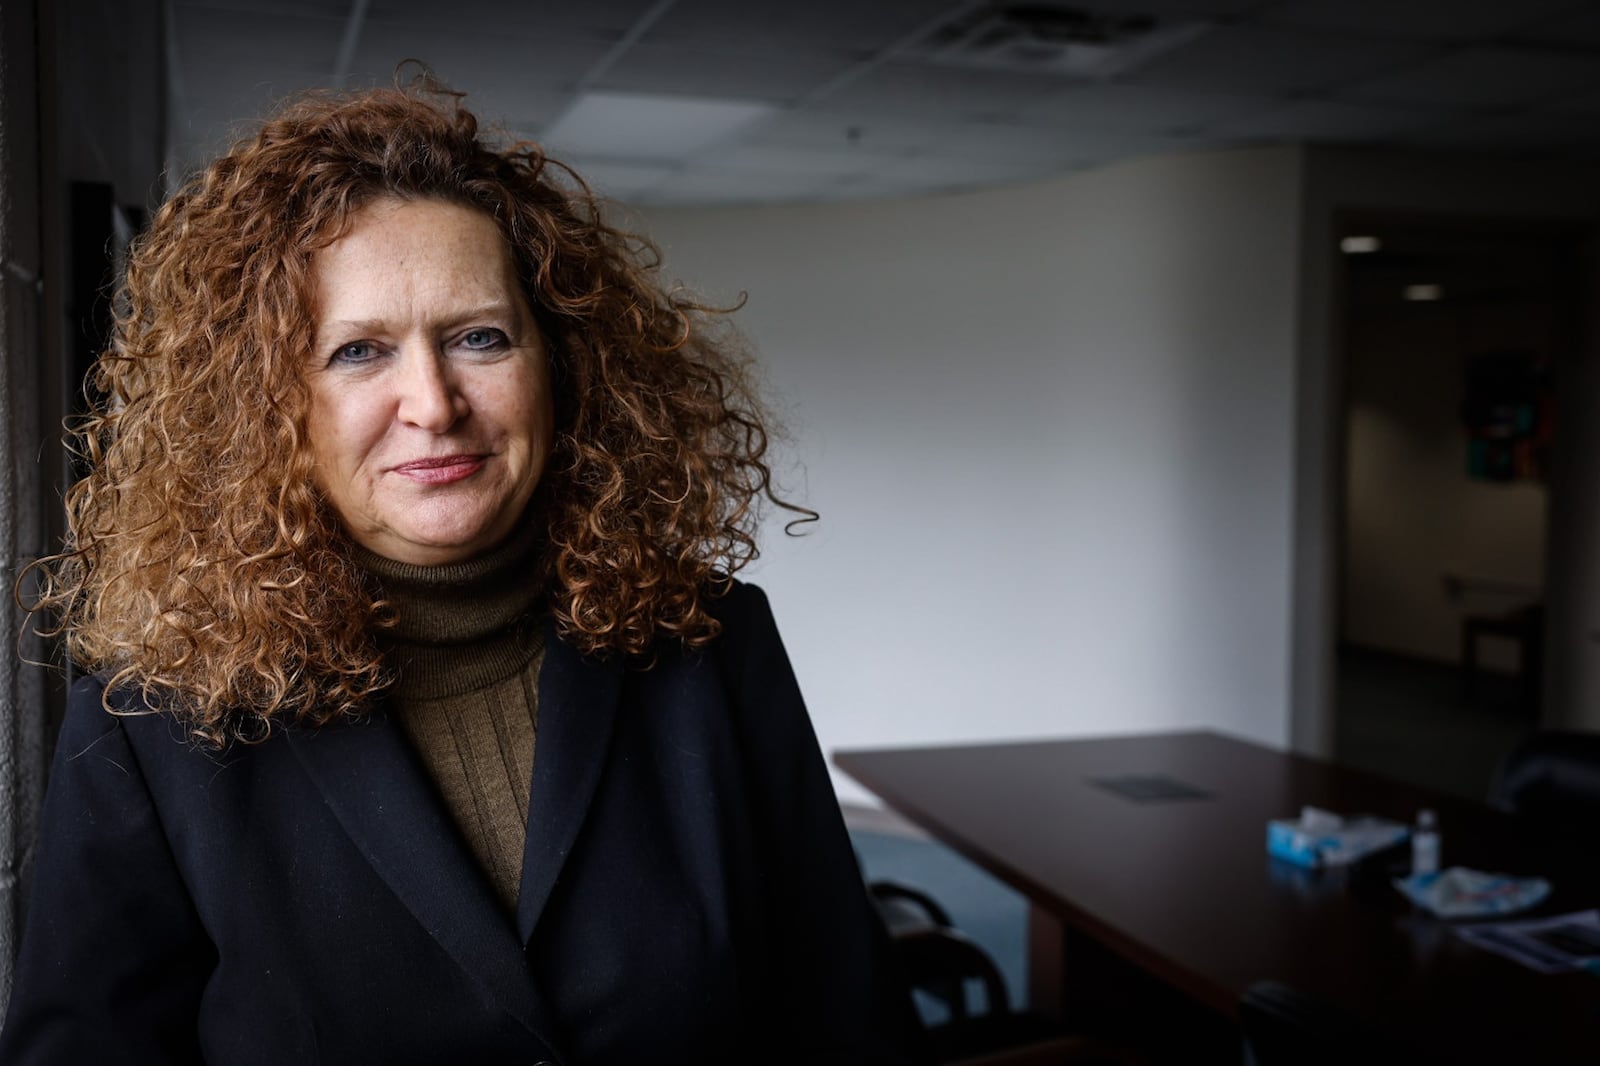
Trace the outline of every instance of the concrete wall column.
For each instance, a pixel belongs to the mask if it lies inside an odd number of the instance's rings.
[[[1543,726],[1554,728],[1600,731],[1600,350],[1600,276],[1592,251],[1588,266],[1590,319],[1583,344],[1558,364],[1560,406],[1557,410],[1549,517],[1548,572],[1558,577],[1547,588],[1546,648],[1546,692]]]
[[[39,12],[33,0],[0,0],[0,271],[0,532],[0,571],[6,575],[5,595],[0,595],[0,637],[7,645],[0,657],[0,1002],[8,998],[32,841],[43,787],[48,713],[40,642],[30,635],[13,644],[24,620],[10,592],[10,578],[25,559],[37,554],[43,540],[43,504],[49,479],[40,468],[40,379],[47,361],[43,333],[46,283],[39,221],[43,214],[39,118],[40,84]]]

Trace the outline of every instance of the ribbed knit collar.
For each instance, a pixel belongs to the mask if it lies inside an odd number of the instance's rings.
[[[461,695],[490,685],[523,670],[542,646],[543,629],[539,619],[543,596],[537,578],[540,541],[535,523],[523,522],[504,544],[482,557],[460,563],[433,567],[401,563],[356,546],[354,560],[376,578],[383,597],[393,605],[398,622],[381,636],[388,661],[400,672],[394,694],[401,702]]]

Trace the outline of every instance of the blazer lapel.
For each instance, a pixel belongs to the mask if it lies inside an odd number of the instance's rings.
[[[602,661],[586,658],[556,635],[553,621],[547,618],[545,658],[540,672],[538,726],[523,865],[517,912],[517,931],[524,945],[530,940],[577,837],[603,774],[622,691],[623,667],[615,657]]]
[[[314,730],[289,729],[285,732],[296,755],[361,853],[430,934],[461,967],[471,975],[498,1004],[552,1048],[550,1058],[558,1058],[547,1035],[557,1031],[541,999],[510,920],[484,876],[475,876],[476,862],[395,723],[381,710],[364,722],[330,725]]]

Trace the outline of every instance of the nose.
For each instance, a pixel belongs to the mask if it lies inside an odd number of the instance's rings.
[[[403,423],[435,433],[446,433],[469,412],[469,404],[443,353],[435,349],[418,346],[404,353],[400,375],[397,417]]]

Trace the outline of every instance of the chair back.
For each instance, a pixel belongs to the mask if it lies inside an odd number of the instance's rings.
[[[1541,731],[1530,735],[1499,765],[1491,789],[1490,804],[1515,814],[1553,833],[1591,835],[1600,832],[1600,733]]]
[[[903,883],[881,878],[868,884],[869,893],[880,916],[892,935],[930,927],[953,928],[953,923],[945,909],[927,893]]]
[[[957,930],[947,928],[929,927],[895,934],[894,941],[897,953],[913,990],[932,998],[942,1007],[950,1024],[964,1023],[975,1017],[1004,1017],[1011,1011],[1004,979],[987,952]],[[975,982],[982,988],[983,1002],[978,1010],[969,1002],[968,985]]]

